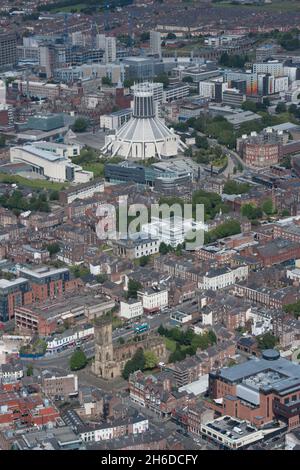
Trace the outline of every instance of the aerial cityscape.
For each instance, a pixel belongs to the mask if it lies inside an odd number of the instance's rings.
[[[106,456],[102,464],[121,464],[130,468],[138,463],[127,451],[147,451],[151,464],[196,464],[201,451],[238,450],[249,451],[300,450],[300,0],[67,0],[0,0],[0,450],[73,450],[96,451]],[[151,451],[163,454],[160,461],[151,460]]]

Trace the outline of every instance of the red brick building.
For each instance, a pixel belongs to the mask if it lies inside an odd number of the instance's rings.
[[[279,352],[272,350],[265,350],[261,359],[254,358],[242,364],[214,372],[209,374],[209,390],[210,400],[205,403],[219,415],[227,415],[249,421],[254,425],[259,426],[277,419],[286,422],[289,428],[298,427],[300,423],[300,366],[280,357]]]
[[[278,264],[287,261],[299,258],[300,256],[300,243],[292,241],[281,238],[277,238],[274,240],[269,242],[264,245],[256,247],[255,251],[257,255],[262,262],[264,267],[269,267],[275,264]]]

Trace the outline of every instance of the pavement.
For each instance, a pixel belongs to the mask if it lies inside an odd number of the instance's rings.
[[[104,146],[105,142],[105,132],[101,130],[99,130],[94,133],[92,132],[76,133],[76,137],[74,140],[79,143],[83,145],[86,145],[94,149],[99,150]]]

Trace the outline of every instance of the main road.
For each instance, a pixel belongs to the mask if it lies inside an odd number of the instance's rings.
[[[50,368],[59,372],[68,369],[70,358],[74,351],[74,347],[69,349],[66,349],[58,353],[51,355],[47,355],[38,359],[21,359],[21,361],[26,367],[30,362],[36,367],[45,369]],[[166,325],[169,323],[169,309],[163,313],[157,314],[152,317],[147,317],[142,320],[142,322],[147,322],[150,326],[149,331],[155,331],[161,324]],[[135,335],[133,329],[120,328],[113,331],[113,342],[117,342],[121,337],[125,340]],[[81,347],[85,353],[88,359],[94,357],[95,351],[94,339],[81,343]]]

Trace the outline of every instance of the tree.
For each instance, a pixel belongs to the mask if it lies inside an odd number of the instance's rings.
[[[186,355],[180,348],[178,344],[177,343],[176,350],[170,355],[169,360],[169,362],[174,363],[182,360],[185,359]]]
[[[139,370],[143,371],[145,367],[145,361],[144,354],[142,348],[139,348],[135,353],[131,360],[127,361],[123,370],[122,375],[125,380],[127,380],[132,372]]]
[[[0,137],[0,148],[1,148],[5,147],[6,141],[6,140],[5,136],[1,134]]]
[[[143,255],[145,256],[140,257],[139,262],[140,266],[144,266],[147,265],[150,259],[150,256]]]
[[[289,210],[285,208],[285,209],[282,210],[281,216],[283,217],[287,217],[291,215]]]
[[[96,281],[101,284],[103,284],[108,278],[109,277],[105,274],[100,274],[96,276]]]
[[[124,88],[129,88],[134,85],[134,80],[132,79],[128,79],[128,78],[124,80],[123,84]]]
[[[149,41],[150,37],[150,32],[145,32],[147,31],[143,32],[142,32],[140,36],[140,40],[143,42]]]
[[[272,201],[269,197],[267,200],[266,199],[262,205],[262,208],[263,212],[267,215],[272,215],[274,213],[274,209]]]
[[[150,351],[145,351],[144,354],[145,365],[144,366],[145,369],[152,369],[157,366],[158,361],[157,357],[154,352]]]
[[[286,313],[288,313],[293,314],[297,319],[300,315],[300,300],[299,300],[294,303],[285,305],[283,308]]]
[[[237,181],[233,180],[227,180],[224,186],[223,192],[226,194],[231,194],[229,195],[236,194],[241,194],[249,192],[250,188],[250,185],[247,183],[238,183]]]
[[[165,336],[166,330],[161,323],[160,325],[157,331],[158,331],[158,332],[161,336]]]
[[[119,344],[121,345],[125,344],[125,341],[123,337],[119,337],[118,340]]]
[[[85,132],[87,128],[88,124],[86,120],[85,119],[80,117],[76,119],[73,125],[73,131],[76,132]]]
[[[50,194],[49,198],[51,201],[56,200],[60,199],[59,198],[59,192],[56,190],[52,190]]]
[[[142,289],[142,284],[139,282],[132,279],[129,279],[128,285],[127,298],[137,298],[137,291],[138,291]]]
[[[83,350],[81,349],[77,349],[72,355],[69,362],[70,368],[72,371],[79,370],[85,367],[88,361],[87,362],[87,358]]]
[[[217,338],[215,334],[212,330],[209,330],[208,333],[207,333],[210,344],[215,344],[217,342]]]
[[[51,257],[55,254],[56,254],[60,251],[60,247],[58,243],[54,243],[49,245],[48,244],[47,249]]]
[[[274,336],[271,332],[268,332],[263,335],[261,335],[257,337],[259,350],[260,348],[261,350],[265,349],[273,349],[274,347],[278,342],[278,338]]]
[[[104,85],[111,86],[112,84],[112,82],[110,78],[105,76],[103,76],[101,82],[102,80],[102,85]]]
[[[283,113],[287,111],[286,104],[283,102],[279,102],[276,107],[275,110],[276,113],[278,114]]]
[[[164,255],[168,253],[169,251],[168,245],[164,242],[162,242],[159,247],[159,253]]]
[[[295,104],[291,104],[288,109],[289,113],[296,115],[298,110],[297,105]]]
[[[242,103],[241,108],[245,111],[257,112],[256,111],[256,103],[248,100],[247,100]]]
[[[209,148],[209,144],[207,139],[208,138],[197,135],[195,141],[196,145],[198,148],[207,149]]]
[[[244,204],[241,209],[241,214],[251,220],[261,218],[263,214],[261,208],[257,207],[252,204],[248,203],[250,204]]]
[[[33,374],[33,365],[31,364],[29,365],[28,365],[26,373],[27,376],[32,376]]]

